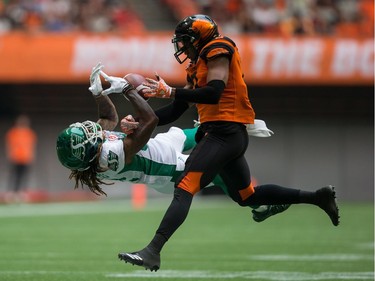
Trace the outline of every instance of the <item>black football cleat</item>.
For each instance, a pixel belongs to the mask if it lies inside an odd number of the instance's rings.
[[[272,216],[285,211],[286,210],[292,205],[289,204],[283,204],[279,205],[263,205],[259,207],[256,209],[252,210],[253,218],[253,220],[257,222],[261,222]]]
[[[144,267],[146,270],[149,269],[156,272],[160,267],[160,255],[158,252],[157,254],[152,252],[152,251],[147,247],[142,250],[137,252],[127,253],[119,253],[118,256],[119,259],[125,261],[125,263],[130,263],[130,264]]]
[[[339,224],[339,211],[336,200],[336,193],[333,186],[329,184],[329,186],[324,187],[316,191],[317,200],[317,204],[320,208],[324,210],[330,218],[334,226],[338,226]]]

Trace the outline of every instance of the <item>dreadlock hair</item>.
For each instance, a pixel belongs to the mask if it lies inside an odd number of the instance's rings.
[[[104,182],[98,178],[97,177],[97,173],[102,172],[104,170],[99,168],[98,161],[99,157],[96,157],[97,160],[92,162],[92,163],[88,169],[83,171],[73,170],[71,172],[69,179],[74,179],[75,181],[75,185],[74,189],[78,189],[80,186],[83,190],[85,184],[90,190],[90,191],[99,196],[102,195],[108,196],[107,195],[102,189],[99,185],[101,184],[110,185],[114,183],[108,183]],[[100,153],[100,148],[98,151],[98,156]]]

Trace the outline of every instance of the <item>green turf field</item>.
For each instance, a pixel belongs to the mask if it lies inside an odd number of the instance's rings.
[[[313,206],[299,205],[293,206],[285,212],[262,223],[253,222],[250,215],[250,209],[239,207],[226,198],[215,199],[198,197],[194,202],[188,219],[167,244],[162,253],[161,269],[156,273],[123,263],[117,259],[118,252],[125,250],[137,250],[146,245],[152,237],[170,200],[159,199],[151,201],[143,211],[132,211],[129,200],[115,200],[107,199],[97,202],[11,205],[0,205],[0,281],[7,281],[47,281],[70,280],[74,281],[131,280],[137,281],[148,280],[202,280],[206,281],[213,280],[301,281],[308,280],[374,280],[374,210],[372,204],[340,203],[341,225],[337,227],[332,226],[328,217],[319,209]]]

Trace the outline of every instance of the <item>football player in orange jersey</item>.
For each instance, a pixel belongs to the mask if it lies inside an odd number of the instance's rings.
[[[179,64],[190,59],[187,71],[187,85],[183,88],[174,88],[169,86],[160,76],[156,75],[157,80],[147,78],[145,96],[159,98],[168,98],[173,99],[172,103],[155,111],[159,119],[159,125],[171,123],[182,115],[192,103],[197,107],[201,124],[195,136],[197,143],[186,162],[185,170],[175,183],[174,197],[161,222],[152,241],[140,251],[119,253],[119,258],[134,265],[141,266],[152,271],[160,269],[160,252],[167,241],[184,221],[188,214],[194,195],[211,182],[215,175],[219,174],[228,187],[229,196],[241,206],[277,204],[275,205],[304,203],[316,205],[326,212],[335,226],[339,225],[339,215],[335,197],[335,192],[332,186],[327,186],[312,192],[269,184],[254,187],[251,182],[250,170],[244,155],[248,145],[248,136],[246,130],[246,124],[254,124],[255,114],[248,96],[247,87],[244,81],[240,56],[235,43],[230,39],[219,34],[217,24],[209,17],[205,15],[193,15],[184,19],[177,24],[172,42],[175,48],[175,56]]]

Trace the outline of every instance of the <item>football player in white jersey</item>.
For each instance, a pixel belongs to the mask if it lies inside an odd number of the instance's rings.
[[[56,147],[58,157],[62,165],[71,170],[70,178],[75,180],[75,188],[86,186],[97,195],[106,194],[99,185],[108,184],[105,180],[127,181],[137,183],[142,183],[162,193],[173,193],[175,179],[183,172],[188,155],[183,153],[191,149],[195,144],[194,136],[197,128],[183,130],[176,127],[171,127],[168,132],[158,134],[153,138],[151,138],[152,133],[158,123],[158,119],[149,105],[125,79],[113,77],[106,77],[111,80],[111,88],[119,89],[129,101],[135,110],[137,121],[130,115],[121,120],[121,127],[124,132],[113,131],[119,120],[115,106],[108,96],[104,94],[100,78],[100,72],[103,67],[100,63],[94,67],[90,76],[90,89],[98,107],[99,120],[97,122],[89,121],[73,123],[58,135]],[[287,209],[291,205],[272,205],[268,206],[254,206],[252,211],[254,220],[260,222],[271,216]],[[226,194],[228,190],[218,175],[211,185],[219,185]],[[112,92],[106,89],[107,94]]]

